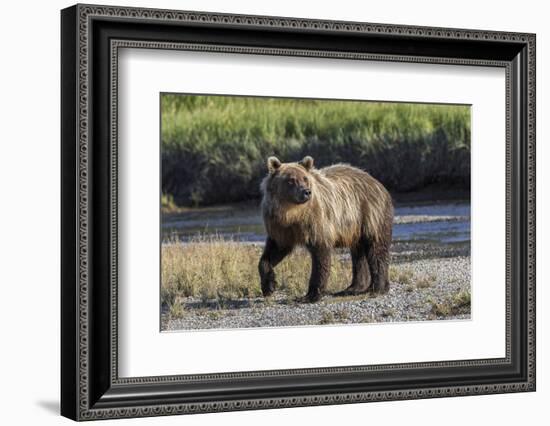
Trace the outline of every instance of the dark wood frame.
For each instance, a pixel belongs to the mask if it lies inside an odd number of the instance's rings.
[[[526,391],[535,391],[535,35],[529,34],[313,20],[81,5],[63,9],[61,16],[62,179],[61,386],[61,414],[76,420],[267,408]],[[178,376],[119,378],[117,371],[117,175],[116,126],[117,49],[122,47],[227,51],[242,54],[291,55],[350,59],[494,66],[506,68],[507,138],[506,285],[507,345],[506,358],[371,366],[355,366]]]

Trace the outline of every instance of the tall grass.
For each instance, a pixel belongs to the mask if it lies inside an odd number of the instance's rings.
[[[262,295],[258,267],[258,262],[262,252],[261,247],[224,239],[215,235],[197,236],[185,244],[175,241],[171,244],[163,244],[161,258],[161,301],[169,307],[176,305],[178,300],[185,297],[197,297],[203,300],[222,300],[258,297]],[[297,249],[277,266],[276,271],[278,284],[276,288],[292,299],[302,296],[306,293],[311,267],[310,255],[303,249]],[[328,290],[335,291],[345,288],[351,281],[351,264],[350,260],[342,261],[334,257],[332,262]]]
[[[379,179],[390,189],[396,191],[410,191],[431,183],[441,182],[469,187],[470,171],[470,107],[460,106],[365,102],[217,96],[192,96],[165,94],[161,96],[162,160],[162,192],[172,195],[177,205],[195,205],[238,201],[257,197],[259,193],[259,181],[266,171],[265,160],[269,155],[277,155],[282,161],[294,161],[311,154],[319,167],[337,162],[346,162],[365,169]]]

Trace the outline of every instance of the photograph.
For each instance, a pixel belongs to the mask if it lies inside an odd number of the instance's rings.
[[[471,319],[470,207],[471,171],[471,105],[391,102],[375,100],[318,99],[176,93],[160,93],[160,257],[160,331],[221,330],[265,327],[327,326]]]

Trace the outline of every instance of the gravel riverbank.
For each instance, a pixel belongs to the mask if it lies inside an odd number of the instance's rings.
[[[418,321],[441,319],[470,319],[470,278],[471,274],[469,250],[459,247],[451,253],[443,253],[444,257],[427,257],[411,260],[405,247],[397,246],[398,251],[394,253],[394,268],[390,290],[387,294],[374,297],[370,296],[335,297],[327,295],[320,302],[311,304],[298,303],[277,292],[271,299],[258,298],[240,299],[221,302],[217,301],[204,301],[198,298],[186,298],[182,301],[184,314],[179,318],[170,318],[165,311],[162,315],[162,330],[228,329],[235,328],[302,326],[309,325]],[[410,251],[413,258],[425,252],[416,247]],[[428,246],[427,253],[432,254]]]

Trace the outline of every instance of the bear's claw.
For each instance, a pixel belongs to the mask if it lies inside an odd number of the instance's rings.
[[[364,289],[352,287],[349,287],[341,291],[334,293],[333,295],[337,297],[348,296],[354,296],[368,293],[370,290],[370,288],[364,288]]]
[[[309,294],[309,293],[304,296],[296,300],[300,303],[313,303],[317,302],[321,300],[322,296],[320,293],[313,294]]]

